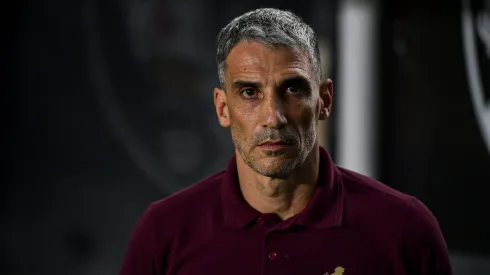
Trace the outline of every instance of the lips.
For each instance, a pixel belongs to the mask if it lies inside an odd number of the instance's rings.
[[[292,144],[282,141],[267,141],[260,144],[258,145],[262,148],[268,150],[277,150],[282,149],[286,147],[291,145]]]

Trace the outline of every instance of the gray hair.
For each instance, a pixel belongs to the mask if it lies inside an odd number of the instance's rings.
[[[218,74],[221,87],[225,90],[225,81],[226,59],[233,47],[242,41],[257,41],[266,45],[277,46],[284,46],[293,49],[297,49],[307,52],[316,77],[319,82],[321,78],[321,73],[320,56],[315,33],[312,28],[308,25],[300,18],[291,12],[270,8],[263,8],[248,12],[235,18],[219,32],[217,39],[217,50],[216,59],[218,66]]]

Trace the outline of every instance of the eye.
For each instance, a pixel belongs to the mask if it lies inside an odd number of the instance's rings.
[[[248,88],[241,90],[240,93],[241,96],[247,99],[249,99],[253,98],[257,96],[257,91],[253,88]]]
[[[296,77],[298,78],[289,79],[285,81],[284,82],[281,86],[282,86],[282,90],[285,94],[289,95],[302,96],[306,96],[311,93],[311,87],[309,82],[307,79],[300,77]]]
[[[301,88],[297,86],[290,86],[286,87],[286,93],[293,94],[297,94],[301,93]]]

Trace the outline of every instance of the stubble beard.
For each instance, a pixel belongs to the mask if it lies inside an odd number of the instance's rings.
[[[260,159],[256,156],[257,152],[254,152],[255,146],[252,141],[247,141],[243,132],[240,128],[233,124],[230,125],[231,129],[232,139],[236,149],[244,162],[246,164],[255,172],[266,177],[281,179],[286,178],[300,166],[300,164],[304,163],[314,146],[315,142],[308,140],[306,146],[301,146],[298,141],[292,146],[295,146],[298,153],[297,157],[286,159],[268,160],[268,165],[262,164]],[[266,155],[270,157],[278,157],[284,153],[280,151],[266,151]],[[309,137],[313,137],[316,139],[315,131],[312,132],[308,131]],[[281,162],[281,164],[273,163],[275,162]],[[266,166],[273,166],[269,168]]]

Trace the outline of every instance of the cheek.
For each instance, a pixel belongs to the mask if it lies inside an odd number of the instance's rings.
[[[314,125],[316,124],[318,109],[318,105],[311,101],[309,102],[305,102],[299,101],[292,105],[291,108],[292,116],[298,119],[298,123],[304,127],[309,127],[309,125]]]
[[[242,124],[247,126],[252,125],[259,119],[260,115],[260,104],[256,103],[237,102],[239,103],[235,104],[234,104],[232,109],[233,113],[236,118],[236,120],[239,120]]]
[[[253,125],[255,111],[254,113],[245,108],[241,108],[237,106],[232,109],[233,111],[230,112],[230,122],[232,130],[236,132],[236,134],[240,135],[241,139],[244,139],[250,135],[249,133],[253,131],[254,123]]]
[[[315,104],[303,104],[297,106],[294,110],[294,116],[296,119],[295,123],[300,136],[303,141],[308,144],[313,141],[316,137],[317,121],[318,121],[317,116],[317,108]]]

